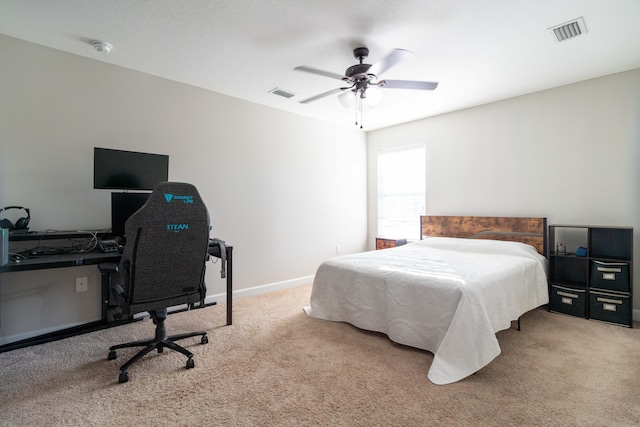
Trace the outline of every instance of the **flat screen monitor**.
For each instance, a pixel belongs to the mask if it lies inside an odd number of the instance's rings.
[[[112,227],[111,234],[116,237],[123,237],[125,234],[125,224],[129,217],[139,210],[142,207],[149,197],[151,193],[121,193],[113,192],[111,195],[111,213]]]
[[[101,148],[94,147],[94,189],[148,190],[152,190],[159,182],[168,181],[169,155],[145,153]]]

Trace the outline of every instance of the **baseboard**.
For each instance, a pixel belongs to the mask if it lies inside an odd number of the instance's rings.
[[[276,291],[287,289],[312,283],[314,275],[307,276],[284,281],[261,285],[244,289],[234,290],[233,295],[234,300],[260,295]],[[209,304],[213,302],[220,303],[226,303],[226,293],[222,293],[211,295],[206,297],[205,304]]]
[[[637,322],[640,322],[640,309],[634,309],[632,312],[632,319]]]
[[[67,324],[55,326],[55,327],[46,328],[14,334],[12,335],[0,337],[0,345],[4,345],[9,344],[20,341],[34,338],[40,336],[53,333],[70,328],[80,327],[86,324],[88,322],[76,322]]]

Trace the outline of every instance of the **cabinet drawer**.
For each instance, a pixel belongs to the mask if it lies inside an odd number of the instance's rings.
[[[631,326],[630,323],[631,303],[629,295],[623,295],[605,292],[593,291],[589,291],[589,300],[590,318],[603,321]]]
[[[586,289],[579,289],[560,286],[556,285],[552,285],[551,290],[549,306],[550,311],[552,311],[582,317],[586,317]]]
[[[630,287],[629,270],[629,263],[609,263],[598,261],[593,261],[591,265],[590,287],[594,288],[624,292],[629,292]]]

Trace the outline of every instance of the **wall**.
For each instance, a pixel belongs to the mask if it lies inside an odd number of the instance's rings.
[[[234,246],[234,287],[239,295],[287,286],[309,281],[322,260],[334,255],[338,244],[344,253],[366,249],[366,135],[356,129],[340,127],[189,86],[0,35],[0,94],[0,206],[19,205],[31,208],[31,230],[73,230],[102,229],[110,227],[110,191],[93,189],[93,146],[166,154],[170,156],[170,180],[195,183],[209,208],[213,230],[211,235],[222,238]],[[41,272],[0,274],[0,344],[40,332],[100,318],[98,268],[84,267]],[[209,265],[207,275],[209,295],[219,296],[225,290],[217,265]],[[75,294],[75,276],[89,276],[89,292]]]
[[[640,168],[640,69],[591,80],[368,133],[368,189],[369,247],[373,247],[376,230],[376,154],[380,149],[423,142],[426,146],[426,214],[447,215],[547,216],[549,223],[625,226],[634,226],[635,265],[634,282],[634,319],[640,320]]]

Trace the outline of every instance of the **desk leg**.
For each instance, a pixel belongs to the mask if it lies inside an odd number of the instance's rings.
[[[110,272],[101,272],[102,301],[101,308],[102,306],[101,314],[101,318],[103,322],[107,322],[108,318],[109,293],[110,283]]]
[[[232,302],[233,298],[232,291],[233,293],[232,277],[232,273],[233,269],[232,264],[232,258],[233,248],[226,247],[227,261],[227,276],[226,281],[227,287],[226,291],[227,309],[227,325],[232,325]]]
[[[102,299],[102,321],[106,323],[114,320],[109,318],[110,312],[110,295],[111,275],[118,271],[118,264],[112,263],[99,263],[98,267],[101,273]]]
[[[118,264],[112,263],[99,263],[98,268],[102,277],[102,320],[105,324],[114,321],[112,310],[116,308],[115,301],[112,305],[111,296],[111,275],[118,271]]]

